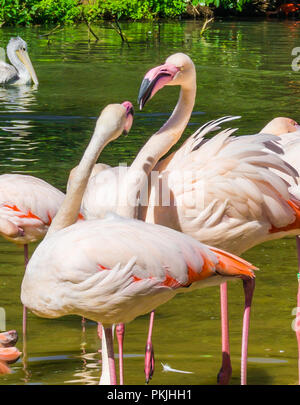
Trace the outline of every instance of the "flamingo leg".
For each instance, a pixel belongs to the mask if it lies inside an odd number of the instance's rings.
[[[27,310],[25,306],[23,306],[23,336],[26,336],[27,326]],[[24,263],[25,271],[26,273],[26,268],[29,260],[28,251],[28,244],[25,244],[24,247]]]
[[[99,321],[97,325],[97,331],[98,337],[101,341],[102,339],[102,325]]]
[[[123,365],[123,346],[125,331],[125,327],[124,323],[121,323],[116,326],[116,334],[118,342],[119,358],[119,369],[120,381],[120,385],[124,385]]]
[[[297,236],[296,239],[297,243],[298,259],[298,284],[297,303],[296,322],[296,334],[298,346],[298,372],[299,386],[300,384],[300,236]]]
[[[154,361],[154,351],[152,343],[152,332],[154,323],[154,319],[155,311],[152,311],[150,315],[150,320],[149,325],[148,336],[146,344],[145,353],[145,367],[144,369],[146,380],[147,385],[152,377],[154,372],[155,359]]]
[[[86,321],[84,317],[82,317],[81,321],[82,329],[82,333],[85,333],[86,329],[85,325],[86,323]]]
[[[254,291],[255,287],[255,279],[249,279],[247,280],[243,280],[243,284],[245,297],[245,305],[243,321],[242,343],[241,366],[241,385],[247,385],[247,366],[248,344],[248,336],[249,332],[250,320],[251,305]]]
[[[102,342],[102,367],[106,369],[102,370],[102,374],[100,384],[113,385],[117,385],[116,377],[115,362],[114,358],[113,339],[112,327],[103,327],[104,331]],[[107,380],[108,377],[108,382]]]
[[[220,286],[220,292],[221,314],[221,319],[222,341],[222,365],[217,377],[217,382],[221,385],[228,385],[232,374],[232,370],[230,356],[229,330],[228,315],[227,292],[227,283],[222,283]]]

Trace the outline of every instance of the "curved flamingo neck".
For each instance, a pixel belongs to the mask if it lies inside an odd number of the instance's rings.
[[[48,230],[46,237],[59,230],[71,225],[77,221],[80,210],[83,195],[85,191],[90,175],[97,160],[104,147],[111,141],[105,132],[105,128],[96,126],[94,133],[88,146],[76,170],[74,177],[73,177],[64,200],[59,210],[53,220]]]
[[[179,139],[187,125],[193,110],[196,94],[196,73],[188,85],[181,86],[180,96],[171,116],[163,126],[154,134],[151,137],[139,152],[128,171],[126,179],[121,186],[121,191],[119,194],[119,202],[117,210],[117,214],[127,217],[137,217],[137,203],[140,192],[144,187],[150,173],[160,158],[166,154]]]

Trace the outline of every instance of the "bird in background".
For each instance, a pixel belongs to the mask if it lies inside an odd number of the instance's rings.
[[[300,125],[293,119],[285,117],[276,117],[267,124],[260,132],[262,134],[266,133],[276,135],[278,136],[278,141],[284,150],[285,154],[284,159],[300,173]],[[296,238],[298,257],[298,272],[297,276],[298,280],[297,304],[296,321],[296,335],[298,346],[298,370],[299,386],[300,384],[300,281],[300,238],[298,234]],[[300,177],[294,178],[285,174],[284,177],[290,185],[289,191],[300,201]]]
[[[28,85],[32,82],[36,85],[38,85],[38,79],[30,59],[27,48],[27,43],[20,37],[12,37],[9,42],[7,46],[7,56],[12,65],[0,60],[0,85]]]
[[[28,244],[42,239],[46,233],[52,220],[56,214],[63,201],[65,195],[59,190],[43,180],[30,175],[14,174],[4,174],[0,176],[0,235],[9,241],[23,247],[24,251],[24,261],[25,271],[29,259],[28,252]],[[26,309],[24,306],[23,311],[23,332],[26,336]]]
[[[128,132],[132,122],[132,105],[128,101],[120,105],[109,105],[102,112],[97,122],[94,133],[77,169],[63,203],[51,225],[46,236],[34,252],[28,264],[21,288],[21,299],[24,305],[37,315],[50,318],[72,314],[76,314],[102,323],[104,331],[102,342],[102,369],[101,384],[116,384],[116,379],[112,335],[112,324],[126,323],[168,301],[180,290],[201,284],[203,280],[219,276],[253,279],[255,267],[244,260],[215,248],[209,247],[180,232],[154,224],[149,224],[133,218],[136,206],[120,203],[116,213],[111,213],[102,220],[90,220],[75,223],[79,212],[83,194],[93,167],[99,155],[108,142],[117,138],[124,129]],[[143,167],[145,163],[143,159],[135,159],[134,168]],[[139,192],[137,185],[132,194]]]

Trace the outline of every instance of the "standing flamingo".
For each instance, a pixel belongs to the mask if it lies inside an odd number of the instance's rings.
[[[24,247],[24,259],[25,271],[28,261],[28,244],[40,240],[46,233],[53,218],[56,214],[64,198],[64,194],[53,186],[38,178],[29,175],[13,174],[4,174],[0,176],[0,234],[6,239]],[[23,332],[26,336],[26,309],[24,306],[23,311]]]
[[[263,241],[280,237],[286,234],[297,233],[294,228],[299,228],[297,207],[291,201],[287,186],[278,175],[271,173],[270,168],[274,167],[295,178],[296,174],[277,154],[265,149],[271,138],[243,137],[237,139],[229,137],[229,133],[220,135],[205,143],[203,137],[218,121],[211,126],[209,122],[186,141],[180,149],[155,165],[153,172],[159,175],[163,190],[172,197],[171,204],[165,205],[159,203],[158,187],[152,186],[149,178],[149,207],[145,203],[140,208],[140,218],[153,223],[159,223],[190,235],[203,242],[223,248],[238,254]],[[181,85],[179,100],[170,118],[164,126],[150,138],[141,152],[145,156],[145,150],[154,150],[154,158],[148,159],[152,167],[157,161],[180,137],[188,121],[193,108],[196,91],[196,78],[194,64],[186,54],[176,54],[169,57],[164,65],[151,69],[146,75],[140,89],[139,102],[142,107],[163,85]],[[109,168],[101,166],[98,171],[90,180],[83,198],[82,209],[88,218],[100,218],[118,202],[118,181],[109,181],[127,172],[126,168]],[[223,360],[221,370],[218,377],[221,384],[228,383],[231,375],[226,297],[226,284],[221,284],[222,343]],[[247,346],[246,339],[249,320],[251,299],[247,292],[245,299],[245,309],[242,357],[242,384],[246,383],[246,358]],[[190,206],[187,200],[196,193],[200,199]],[[149,368],[149,360],[145,360],[146,380],[150,379]],[[195,173],[188,179],[181,174],[188,172]],[[272,148],[282,154],[281,149],[272,143]],[[189,187],[190,194],[185,194]]]
[[[175,215],[168,207],[158,207],[146,208],[145,219],[173,227],[191,235],[205,243],[214,245],[238,254],[261,242],[272,239],[279,238],[288,234],[298,234],[300,229],[300,201],[295,202],[292,195],[288,195],[286,186],[284,191],[279,183],[272,183],[272,194],[258,183],[263,198],[259,202],[256,187],[250,191],[249,175],[243,179],[239,171],[233,182],[226,179],[230,171],[230,176],[235,173],[232,169],[232,162],[222,160],[231,156],[221,151],[221,145],[217,143],[217,149],[210,148],[209,143],[203,145],[203,139],[196,133],[189,138],[179,150],[160,163],[156,167],[162,178],[165,176],[167,185],[173,195],[177,205],[182,205],[176,209]],[[224,372],[224,361],[219,376],[220,382],[228,382],[231,374],[231,367],[229,357],[228,322],[227,313],[227,287],[225,283],[221,287],[221,311],[223,346],[223,360],[228,359]],[[155,83],[158,78],[156,68],[147,73],[144,80],[146,85],[142,83],[139,98],[141,108],[156,92]],[[198,183],[205,194],[205,202],[203,206],[203,196],[200,200],[202,207],[186,205],[184,201],[180,204],[183,183],[185,188],[190,187],[191,196],[197,189]],[[199,172],[189,181],[175,175],[175,180],[171,173],[183,172],[187,170]],[[239,151],[235,150],[231,157],[245,156],[247,161],[251,160],[251,148],[241,148]],[[244,318],[249,324],[251,298],[246,293]],[[242,359],[247,352],[247,334],[248,326],[243,330]],[[246,384],[246,368],[242,366],[241,384]],[[208,171],[205,175],[200,167],[206,160],[208,164]],[[213,166],[212,157],[216,157],[216,152],[219,153],[219,161]],[[273,156],[264,161],[271,168]],[[238,225],[245,225],[243,236],[238,234],[243,230]],[[210,185],[210,174],[214,180],[214,186]],[[286,174],[295,178],[296,172]],[[258,159],[252,160],[259,166]],[[278,220],[280,216],[280,223],[275,224]],[[150,74],[151,80],[147,79]]]
[[[300,174],[300,163],[299,159],[300,147],[300,126],[295,120],[285,117],[276,117],[265,126],[260,132],[261,134],[267,133],[279,136],[278,139],[284,150],[285,154],[284,158],[287,162],[297,169]],[[298,382],[300,386],[300,237],[299,234],[296,238],[298,257],[298,289],[297,298],[296,329],[296,333],[298,348]],[[295,180],[289,176],[285,176],[286,180],[291,184],[290,190],[300,201],[300,188],[299,177]]]
[[[205,146],[202,138],[208,130],[205,126],[199,132],[192,135],[179,150],[157,164],[153,171],[159,174],[164,188],[172,194],[173,202],[168,206],[154,203],[159,199],[156,187],[149,188],[151,205],[141,207],[140,217],[148,222],[159,223],[191,235],[201,241],[227,249],[237,254],[241,253],[260,242],[256,234],[262,234],[262,241],[280,237],[287,233],[295,232],[297,209],[285,201],[290,199],[287,188],[279,177],[270,177],[270,168],[280,165],[280,171],[292,176],[297,175],[274,153],[263,151],[265,145],[261,137],[259,141],[253,137],[243,137],[233,144],[230,138],[219,137]],[[148,159],[152,166],[180,137],[189,119],[194,103],[196,91],[196,78],[194,64],[186,54],[176,54],[169,57],[164,65],[151,69],[146,75],[140,89],[139,102],[142,107],[163,85],[181,85],[181,90],[179,100],[169,120],[158,132],[153,135],[141,151],[145,155],[144,148],[154,149],[154,158]],[[117,187],[118,181],[108,181],[126,173],[126,168],[109,168],[97,165],[98,174],[91,178],[84,196],[82,205],[83,211],[88,218],[100,218],[117,203],[119,191]],[[226,285],[222,284],[221,289],[222,340],[223,363],[218,377],[221,384],[228,383],[231,375],[231,368],[229,352],[228,319],[226,312]],[[246,339],[249,320],[251,298],[247,292],[245,299],[245,309],[242,357],[242,383],[246,383],[246,362],[247,346]],[[184,206],[183,189],[190,186],[191,196],[201,185],[205,196],[204,200],[205,204],[201,206],[203,200],[202,195],[194,207]],[[201,171],[200,178],[196,181],[186,180],[180,173]],[[239,194],[247,186],[255,195]],[[284,213],[279,222],[274,211],[276,208]],[[289,225],[291,229],[285,230],[281,233],[279,229]],[[149,370],[149,360],[146,360],[145,368]],[[146,372],[146,380],[149,380],[149,372]],[[277,202],[279,192],[282,197]],[[179,176],[175,180],[176,171]],[[207,180],[205,170],[209,175]],[[276,151],[282,153],[281,148]],[[267,189],[263,184],[267,182]],[[243,184],[242,190],[239,183]]]
[[[103,369],[101,383],[116,384],[116,378],[111,325],[115,323],[129,322],[138,316],[146,313],[172,298],[179,289],[188,287],[192,284],[201,284],[205,279],[217,277],[218,274],[228,277],[254,278],[254,267],[242,259],[216,249],[207,247],[188,236],[168,228],[110,214],[103,220],[91,220],[75,224],[79,211],[83,194],[93,167],[101,151],[108,142],[118,137],[132,118],[130,104],[110,105],[103,110],[98,120],[94,134],[75,173],[64,201],[51,225],[45,238],[36,249],[29,262],[22,282],[21,299],[24,305],[40,316],[52,318],[69,314],[77,314],[102,323],[104,330],[102,342]],[[119,212],[127,215],[136,208],[120,204]]]

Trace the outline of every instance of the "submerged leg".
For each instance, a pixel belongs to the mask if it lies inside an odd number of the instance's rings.
[[[114,358],[113,339],[112,327],[103,327],[104,331],[102,338],[102,373],[100,381],[100,385],[117,385],[116,377],[115,362]]]
[[[23,336],[26,336],[27,326],[27,310],[25,306],[23,306]],[[24,263],[25,271],[26,273],[26,269],[28,262],[29,258],[28,257],[28,244],[25,244],[24,247]]]
[[[146,380],[147,385],[152,377],[154,372],[155,359],[154,361],[154,351],[152,343],[152,332],[153,328],[155,311],[151,311],[150,318],[148,336],[145,351],[145,367],[144,369]]]
[[[99,321],[97,324],[97,331],[98,337],[101,341],[102,339],[103,334],[102,332],[103,330],[102,325]]]
[[[298,284],[297,303],[296,322],[296,334],[298,346],[298,372],[299,386],[300,384],[300,236],[297,236],[296,239],[297,243],[298,259]]]
[[[221,322],[222,344],[222,365],[217,377],[217,382],[221,385],[228,385],[232,374],[232,370],[230,356],[229,332],[228,315],[227,290],[227,283],[222,283],[220,286],[220,292],[221,314]]]
[[[247,366],[248,344],[248,336],[249,332],[250,320],[251,305],[254,291],[255,287],[255,278],[251,279],[243,280],[243,284],[245,297],[245,305],[243,321],[242,345],[241,366],[241,385],[247,385]]]
[[[82,333],[85,333],[86,329],[85,327],[86,321],[84,317],[82,317],[81,321],[82,329]]]
[[[123,368],[123,346],[125,331],[125,325],[122,323],[121,323],[116,326],[116,333],[118,342],[119,358],[119,369],[120,381],[120,385],[123,385],[124,383]]]

